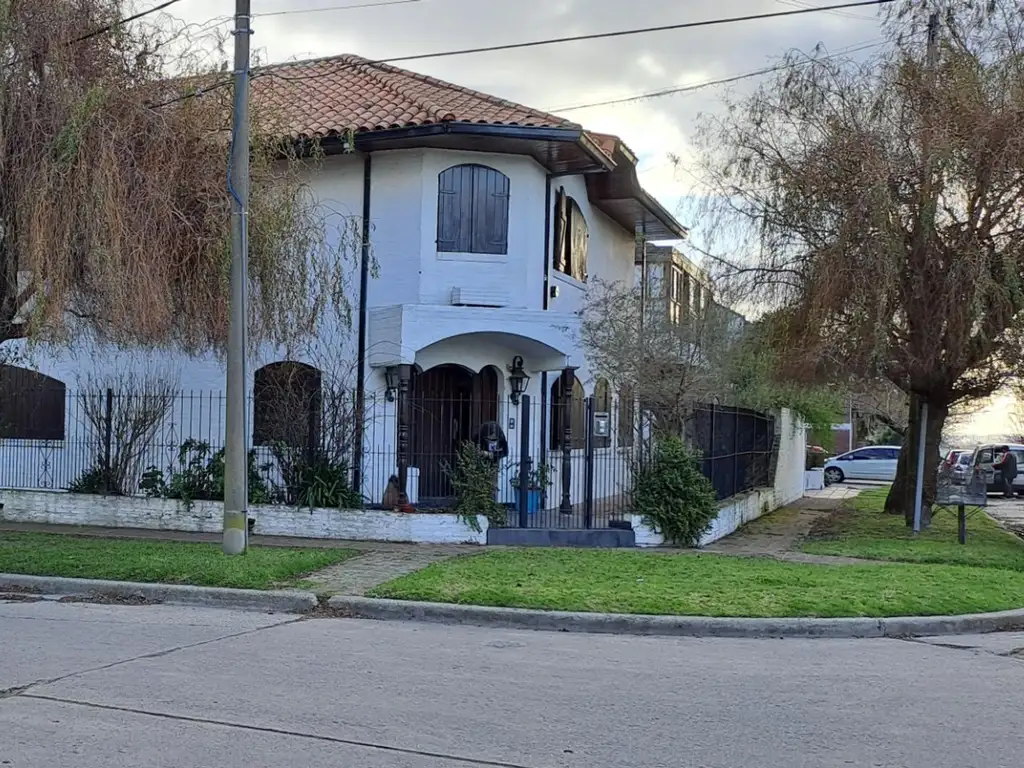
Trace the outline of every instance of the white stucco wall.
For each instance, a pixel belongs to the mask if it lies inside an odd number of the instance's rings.
[[[213,533],[222,532],[223,506],[220,502],[195,502],[189,506],[171,500],[98,496],[39,491],[0,491],[0,521],[10,522]],[[486,543],[487,518],[477,517],[481,532],[475,531],[452,514],[412,514],[366,510],[312,509],[254,505],[248,512],[255,519],[254,534],[306,538],[425,543]]]

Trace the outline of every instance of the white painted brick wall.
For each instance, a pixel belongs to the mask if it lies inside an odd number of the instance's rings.
[[[190,507],[171,500],[84,495],[42,491],[0,491],[0,521],[214,533],[222,531],[223,511],[221,502],[196,502]],[[307,538],[426,543],[486,543],[487,519],[478,516],[481,532],[476,532],[452,514],[409,514],[372,510],[315,509],[274,506],[255,506],[248,512],[256,521],[254,528],[256,534]]]

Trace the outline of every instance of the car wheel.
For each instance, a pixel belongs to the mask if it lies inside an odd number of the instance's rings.
[[[835,467],[830,467],[826,469],[824,474],[826,482],[829,484],[841,483],[844,479],[844,473],[839,469]]]

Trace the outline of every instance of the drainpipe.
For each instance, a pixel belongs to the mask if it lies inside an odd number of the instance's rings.
[[[353,489],[362,496],[363,473],[366,366],[367,303],[370,257],[371,173],[372,166],[371,153],[365,153],[363,175],[362,236],[360,263],[360,275],[358,317],[358,337],[355,430],[353,453]]]
[[[555,174],[548,172],[546,176],[544,226],[544,273],[542,307],[545,311],[549,308],[550,286],[551,238],[552,195],[550,191]],[[540,417],[539,423],[540,439],[540,450],[539,463],[548,464],[545,460],[548,442],[547,438],[548,422],[547,416],[548,402],[548,375],[545,370],[541,375]]]

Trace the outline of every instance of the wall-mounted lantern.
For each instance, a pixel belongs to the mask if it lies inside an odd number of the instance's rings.
[[[509,369],[509,381],[511,390],[510,395],[511,402],[515,405],[519,404],[521,396],[525,391],[531,377],[525,371],[523,367],[524,362],[522,356],[515,356]]]
[[[396,398],[396,393],[400,386],[400,368],[395,366],[385,368],[385,374],[386,390],[385,394],[387,402],[394,402]]]

